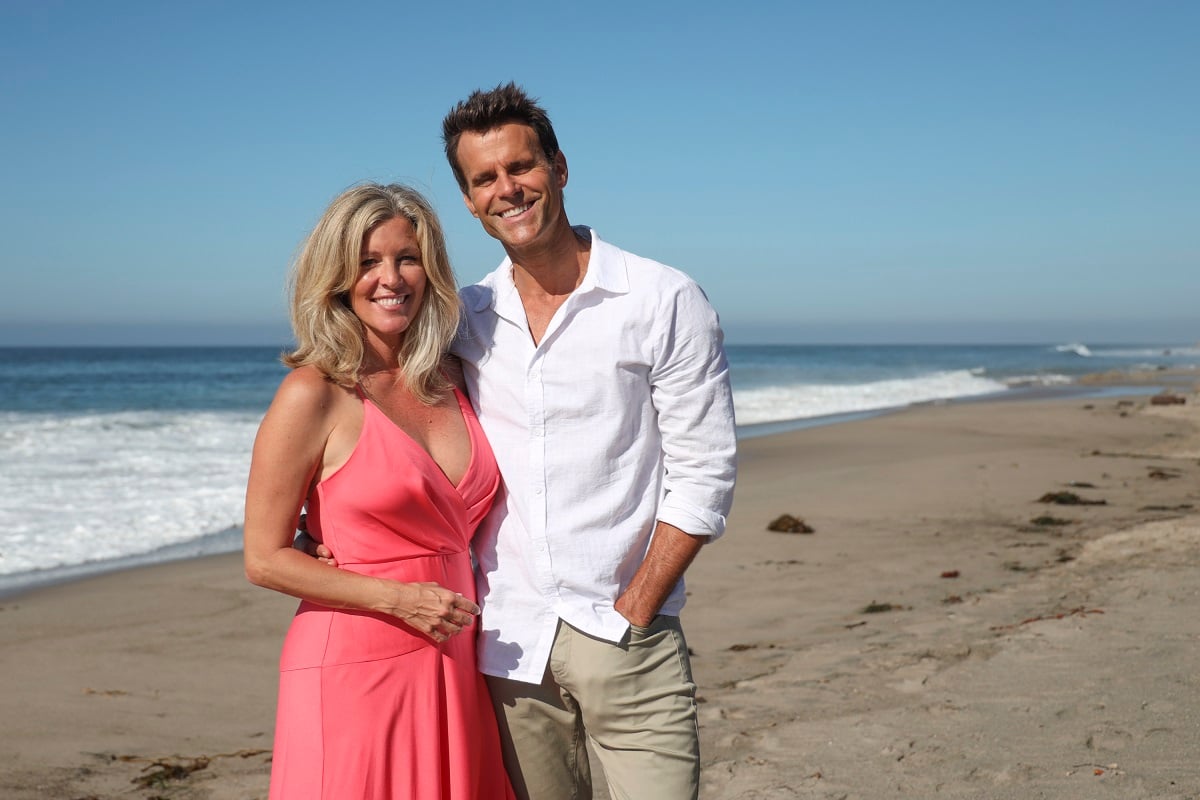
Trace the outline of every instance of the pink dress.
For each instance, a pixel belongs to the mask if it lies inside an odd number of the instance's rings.
[[[484,680],[477,670],[475,634],[465,631],[441,645],[399,620],[377,613],[337,610],[302,601],[284,642],[270,794],[271,800],[507,800],[514,796],[502,764],[497,726]],[[364,400],[363,427],[347,464],[319,483],[308,499],[308,524],[313,537],[329,545],[342,569],[405,582],[434,582],[475,600],[475,584],[467,545],[490,506],[500,482],[494,457],[466,397],[456,392],[472,446],[471,462],[461,482],[454,487],[429,454],[370,402]]]

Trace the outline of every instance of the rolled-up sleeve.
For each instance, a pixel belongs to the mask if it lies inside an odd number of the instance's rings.
[[[663,294],[659,317],[661,350],[657,353],[650,377],[652,401],[657,412],[662,443],[664,470],[664,495],[656,518],[688,533],[716,539],[723,534],[731,505],[736,475],[735,423],[727,357],[717,314],[698,285],[687,278],[672,292]]]

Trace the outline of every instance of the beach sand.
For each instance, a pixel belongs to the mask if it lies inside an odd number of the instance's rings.
[[[702,798],[1200,798],[1200,767],[1194,754],[1200,719],[1200,678],[1194,666],[1200,635],[1200,398],[1189,392],[1186,406],[1150,406],[1147,397],[962,403],[924,406],[864,420],[744,441],[735,507],[725,539],[706,549],[689,572],[689,604],[683,613],[701,698]],[[0,796],[11,800],[112,798],[265,799],[279,647],[295,601],[246,584],[236,554],[130,570],[0,600]],[[784,512],[803,518],[815,533],[771,533],[766,525]],[[1043,494],[1066,491],[1104,505],[1039,504]],[[1052,517],[1066,524],[1036,524],[1037,517]]]

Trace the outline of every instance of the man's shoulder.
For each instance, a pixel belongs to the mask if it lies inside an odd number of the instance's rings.
[[[697,282],[682,270],[648,257],[643,256],[596,238],[595,243],[608,258],[618,259],[623,263],[632,289],[636,291],[649,291],[670,293],[698,288]]]
[[[489,306],[494,295],[494,289],[485,279],[481,282],[464,286],[459,289],[459,296],[465,310],[471,314]]]
[[[485,276],[476,283],[463,286],[459,289],[459,296],[465,312],[469,314],[477,313],[486,310],[494,304],[498,281],[505,268],[505,263]]]

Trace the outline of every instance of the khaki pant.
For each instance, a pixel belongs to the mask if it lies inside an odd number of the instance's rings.
[[[589,738],[602,764],[613,800],[692,800],[698,796],[699,754],[695,691],[687,648],[677,617],[659,615],[648,628],[633,627],[624,641],[616,644],[589,636],[560,621],[546,673],[540,686],[491,676],[487,677],[504,744],[506,765],[518,797],[524,800],[591,800],[592,788],[586,744]]]

